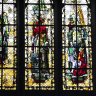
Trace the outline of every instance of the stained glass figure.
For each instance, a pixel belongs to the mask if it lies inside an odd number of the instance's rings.
[[[44,47],[46,48],[41,48],[40,51],[40,53],[38,49],[36,50],[37,49],[33,46],[39,46],[38,37],[39,39],[39,33],[40,35],[40,42],[41,40],[40,46],[49,46],[48,42],[49,44],[48,38],[46,26],[45,26],[38,26],[34,28],[33,26],[33,33],[32,40],[33,38],[32,46],[32,50],[31,59],[33,66],[33,68],[39,68],[39,61],[40,58],[40,66],[41,68],[45,68],[45,71],[44,69],[40,71],[43,73],[41,73],[42,75],[41,81],[44,82],[45,82],[45,80],[49,77],[50,77],[47,69],[49,68],[48,65],[48,55],[49,51],[48,53],[49,49],[50,48]],[[45,20],[42,18],[40,18],[40,20],[39,18],[37,22],[36,20],[37,26],[40,22],[40,25],[42,25],[42,22],[43,24]],[[33,76],[35,80],[35,81],[39,81],[39,76],[38,78],[39,74],[36,78],[36,74],[33,75]],[[37,71],[38,74],[39,69],[38,70],[37,69],[33,69],[32,71],[35,71],[37,70]],[[44,76],[43,74],[44,72]]]
[[[8,57],[8,46],[7,48],[8,44],[8,40],[9,36],[8,37],[9,32],[8,34],[9,29],[8,26],[4,26],[3,29],[3,32],[1,31],[0,35],[1,33],[0,38],[0,46],[2,46],[1,50],[0,51],[0,60],[1,64],[5,64],[5,62],[4,62]],[[8,17],[6,12],[3,12],[3,22],[2,21],[2,16],[0,16],[1,25],[2,23],[5,24],[3,25],[8,24]],[[0,29],[2,30],[2,25]],[[2,55],[2,53],[3,53],[3,54]]]

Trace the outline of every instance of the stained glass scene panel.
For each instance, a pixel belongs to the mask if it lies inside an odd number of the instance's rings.
[[[82,87],[83,89],[81,90],[92,90],[92,88],[91,88],[92,86],[86,86],[89,88],[85,88],[87,87],[82,85],[87,85],[85,84],[90,85],[90,84],[92,85],[92,51],[91,47],[86,48],[84,47],[80,47],[76,48],[74,45],[73,47],[69,47],[67,48],[63,47],[62,54],[63,52],[63,65],[62,65],[64,69],[62,70],[64,71],[63,76],[63,80],[64,84],[65,84],[67,85],[63,85],[65,86],[63,87],[70,86],[68,85],[67,84],[71,84],[72,87],[75,83],[76,87],[78,84],[79,85],[84,86]],[[78,89],[77,88],[75,89],[78,90],[79,90],[80,89],[79,86],[78,87]],[[74,90],[71,88],[69,89],[67,90],[71,90],[70,89]],[[68,89],[64,88],[64,90],[66,90]],[[65,78],[66,76],[66,80]]]
[[[28,90],[54,90],[54,11],[51,4],[48,4],[49,0],[30,0],[26,2],[27,6],[25,9],[25,70],[25,89]]]
[[[13,0],[3,0],[2,4],[1,2],[0,5],[0,89],[3,90],[16,90],[16,69],[17,57],[16,53],[17,55],[17,46],[15,45],[17,45],[16,41],[17,43],[16,36],[17,38],[16,33],[16,11],[15,2],[14,4]]]
[[[92,75],[92,54],[91,37],[91,23],[90,21],[91,17],[90,13],[90,9],[86,2],[86,5],[65,5],[65,6],[62,10],[62,25],[63,23],[62,30],[62,58],[63,76],[63,90],[93,90]],[[66,17],[66,10],[67,10],[73,7],[73,11],[75,7],[76,8],[75,13],[75,18],[74,15],[72,13],[72,9],[70,10],[69,11],[69,15],[68,13]],[[82,2],[84,4],[84,2],[79,0],[73,0],[78,3]],[[75,22],[75,25],[72,25],[72,22]],[[66,2],[70,2],[67,0],[66,0]],[[76,22],[75,20],[76,18]],[[67,25],[66,23],[67,21]],[[86,1],[87,3],[87,0]],[[66,7],[67,6],[69,7]]]

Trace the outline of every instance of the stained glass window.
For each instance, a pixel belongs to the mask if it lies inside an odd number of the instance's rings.
[[[16,6],[15,8],[16,1],[14,0],[0,0],[0,89],[3,90],[15,90],[16,88],[16,61],[17,63],[16,59],[17,61],[16,52],[17,51],[16,44],[17,46],[16,41]]]
[[[91,18],[90,1],[88,0],[63,0],[64,7],[62,9],[62,43],[62,55],[63,63],[62,61],[63,71],[63,90],[93,90],[92,75],[92,53],[91,36]]]
[[[52,7],[52,3],[54,3],[49,1],[51,0],[26,0],[25,3],[26,3],[25,14],[25,89],[28,90],[54,90],[54,11]]]

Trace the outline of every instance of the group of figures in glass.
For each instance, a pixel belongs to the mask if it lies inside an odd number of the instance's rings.
[[[78,33],[75,32],[77,31],[75,29],[72,25],[71,27],[71,23],[70,21],[69,28],[69,32],[67,33],[68,41],[68,47],[69,45],[68,52],[68,66],[69,70],[67,70],[68,76],[71,77],[71,78],[74,83],[79,82],[77,83],[82,82],[84,81],[84,77],[86,80],[87,74],[87,69],[86,71],[87,65],[87,61],[86,46],[86,39],[88,35],[85,28],[82,28],[78,29]],[[78,37],[74,37],[74,31],[77,36]],[[75,38],[76,38],[76,40],[72,39]],[[81,39],[77,39],[79,38],[81,37]]]
[[[88,55],[86,51],[86,44],[87,46],[86,42],[88,35],[88,33],[86,27],[83,26],[75,28],[77,27],[73,26],[75,21],[74,22],[74,17],[72,14],[69,16],[69,20],[68,29],[69,27],[67,35],[68,41],[68,47],[69,45],[68,50],[68,66],[66,66],[70,69],[67,70],[67,75],[69,79],[69,80],[73,80],[71,81],[75,83],[80,83],[84,82],[84,81],[87,77],[87,69],[86,71],[87,67],[87,55]],[[78,8],[78,12],[77,16],[80,18],[77,20],[77,23],[80,23],[82,25],[86,24],[84,22],[84,15],[82,10],[80,6]]]

